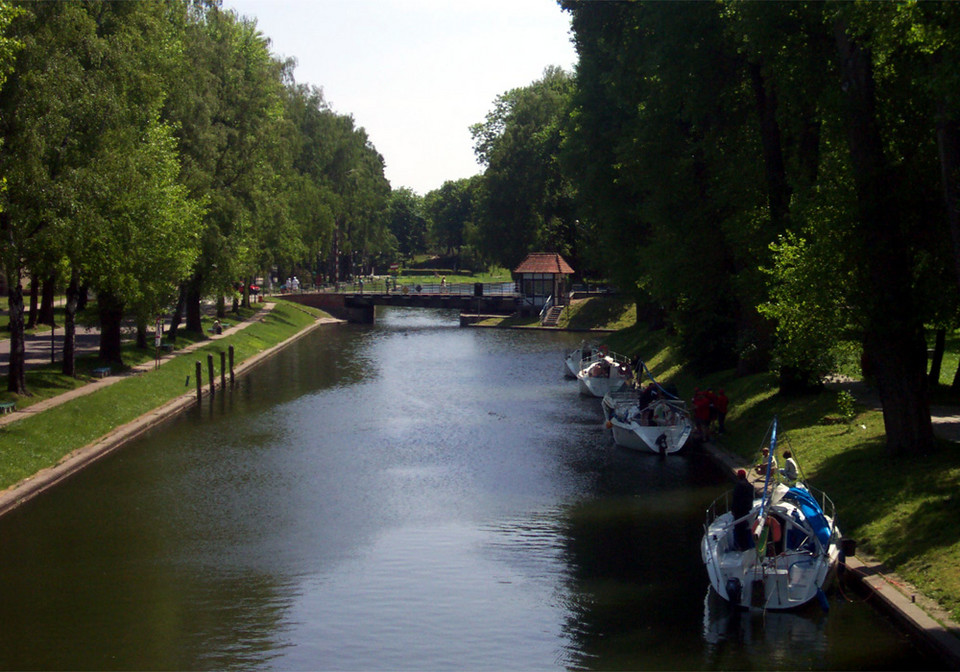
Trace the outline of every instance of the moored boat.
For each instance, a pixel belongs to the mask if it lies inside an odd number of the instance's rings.
[[[681,400],[661,397],[646,401],[642,392],[638,401],[622,401],[614,406],[607,421],[607,426],[611,429],[615,443],[623,447],[663,454],[675,453],[682,449],[692,433],[693,425],[685,405]]]
[[[791,487],[778,482],[768,459],[763,489],[759,492],[746,481],[746,471],[740,470],[738,488],[718,498],[708,509],[701,549],[701,555],[714,591],[734,607],[781,610],[799,607],[816,598],[826,607],[825,590],[834,576],[841,557],[841,535],[835,521],[835,508],[828,496],[800,482]],[[775,455],[777,426],[775,418],[770,431],[769,454]],[[736,501],[743,501],[746,487],[750,488],[745,505]]]
[[[597,346],[589,344],[584,341],[579,347],[569,353],[566,358],[564,372],[565,376],[571,378],[576,378],[581,368],[581,362],[591,357],[598,350]]]
[[[623,388],[633,377],[628,358],[602,349],[590,357],[582,360],[577,376],[580,393],[589,396],[600,398],[604,397],[607,393]]]

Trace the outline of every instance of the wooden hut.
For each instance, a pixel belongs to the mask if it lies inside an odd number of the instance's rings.
[[[522,297],[523,306],[526,311],[533,309],[540,310],[552,298],[553,305],[561,306],[567,303],[568,288],[566,276],[572,275],[574,271],[567,261],[560,255],[555,253],[530,253],[513,271],[513,276]]]

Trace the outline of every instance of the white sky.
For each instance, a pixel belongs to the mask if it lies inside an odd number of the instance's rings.
[[[298,64],[295,73],[296,81],[323,88],[325,99],[337,113],[352,115],[357,126],[363,127],[386,163],[386,175],[394,188],[409,187],[422,195],[441,186],[444,181],[468,177],[482,171],[475,159],[469,125],[484,121],[498,95],[540,79],[545,68],[554,64],[572,72],[577,57],[569,33],[569,17],[554,0],[224,0],[224,6],[256,20],[259,29],[271,42],[271,51],[281,57],[294,57]]]

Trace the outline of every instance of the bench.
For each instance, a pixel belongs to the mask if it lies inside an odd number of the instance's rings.
[[[92,374],[96,377],[101,378],[108,376],[111,372],[110,367],[100,367],[92,370]]]
[[[165,344],[161,344],[159,347],[162,352],[169,353],[173,351],[174,347],[172,344],[166,343]]]
[[[6,402],[0,402],[0,414],[4,414],[14,412],[16,409],[15,402],[11,401]]]

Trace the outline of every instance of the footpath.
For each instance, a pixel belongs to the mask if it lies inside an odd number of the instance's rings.
[[[4,514],[52,487],[156,425],[196,404],[196,391],[183,394],[130,422],[114,429],[95,441],[66,455],[55,465],[47,468],[0,492],[0,515]],[[267,302],[253,317],[224,329],[221,334],[213,334],[206,340],[196,342],[170,353],[163,354],[158,361],[151,360],[133,367],[123,373],[108,375],[78,388],[36,403],[24,409],[0,415],[0,427],[86,395],[94,393],[127,377],[146,373],[175,358],[203,347],[245,328],[274,308],[275,304]],[[279,350],[322,325],[342,322],[333,318],[319,318],[311,325],[286,340],[251,357],[235,366],[234,373],[240,374],[252,368]],[[214,380],[214,386],[219,387],[221,382]],[[5,347],[10,348],[7,340]]]

